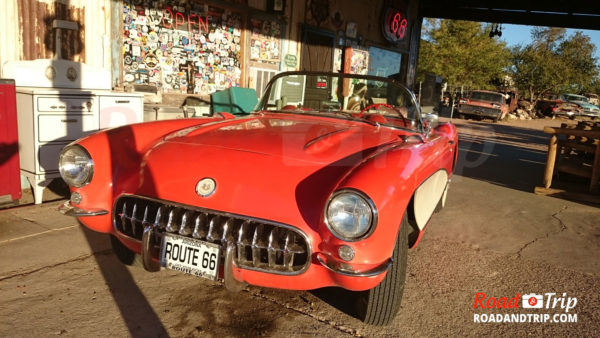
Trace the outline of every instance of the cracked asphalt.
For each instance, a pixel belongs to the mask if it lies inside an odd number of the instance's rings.
[[[449,336],[516,335],[597,336],[600,329],[600,207],[533,194],[533,187],[540,184],[544,167],[547,136],[540,131],[544,125],[557,125],[561,121],[514,121],[494,125],[485,122],[457,121],[461,138],[458,164],[445,209],[433,218],[420,245],[409,253],[407,281],[401,311],[390,326],[384,327],[367,326],[352,317],[349,305],[350,293],[332,288],[301,292],[250,287],[239,293],[228,293],[221,283],[185,276],[168,270],[150,274],[139,268],[122,266],[113,255],[107,237],[81,228],[75,221],[56,212],[60,201],[0,210],[0,310],[0,336],[22,337],[47,336],[219,337],[226,336]],[[553,309],[491,309],[473,308],[477,292],[497,299],[532,293],[555,293],[557,297],[577,297],[577,305],[568,313],[577,315],[577,323],[474,323],[475,315],[547,315],[566,314],[559,304]]]

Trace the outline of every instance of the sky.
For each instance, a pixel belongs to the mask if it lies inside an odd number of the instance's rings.
[[[533,26],[522,25],[506,24],[502,24],[502,36],[500,39],[506,41],[509,46],[521,44],[526,45],[531,42],[531,36],[530,32]],[[600,31],[598,30],[567,29],[567,34],[570,35],[574,34],[577,31],[582,31],[586,35],[587,35],[591,38],[591,42],[596,45],[596,51],[594,56],[600,60]]]

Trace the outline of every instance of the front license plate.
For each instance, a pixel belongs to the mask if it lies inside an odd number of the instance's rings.
[[[220,246],[215,244],[191,238],[165,233],[162,240],[160,260],[161,266],[174,270],[201,277],[216,280],[218,275],[219,260],[220,254]]]

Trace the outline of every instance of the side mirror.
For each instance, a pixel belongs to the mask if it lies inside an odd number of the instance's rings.
[[[439,124],[438,115],[434,114],[427,114],[422,118],[423,122],[423,126],[425,137],[428,137],[431,132],[432,129],[436,128]]]
[[[424,125],[426,129],[431,129],[436,128],[439,123],[438,115],[434,114],[426,114],[424,118],[423,119]]]

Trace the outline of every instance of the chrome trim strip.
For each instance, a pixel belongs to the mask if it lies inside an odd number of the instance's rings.
[[[94,209],[86,210],[70,205],[70,201],[66,201],[66,202],[58,207],[58,211],[67,216],[78,217],[96,216],[108,214],[108,211],[101,209]]]
[[[182,208],[196,211],[202,213],[210,213],[216,215],[240,219],[247,221],[271,225],[285,228],[303,237],[307,246],[307,262],[301,270],[290,272],[264,269],[241,265],[236,268],[272,274],[283,275],[298,275],[307,271],[311,264],[311,257],[313,252],[312,247],[312,243],[307,235],[300,229],[296,227],[282,223],[258,218],[225,212],[169,201],[152,198],[144,196],[125,193],[118,196],[114,201],[113,206],[113,210],[115,213],[112,218],[113,228],[118,232],[120,237],[128,238],[133,241],[140,243],[142,242],[119,231],[115,221],[116,210],[117,202],[120,198],[126,197],[137,198],[153,202],[162,204],[161,209],[165,206],[170,206],[178,208]],[[153,226],[158,226],[158,219]]]
[[[385,262],[378,266],[368,271],[362,272],[354,272],[343,270],[337,268],[327,264],[322,256],[319,253],[316,257],[321,264],[323,266],[329,270],[333,272],[344,276],[353,277],[371,277],[376,276],[388,270],[391,266],[393,262],[393,258],[390,258]]]

